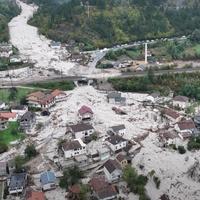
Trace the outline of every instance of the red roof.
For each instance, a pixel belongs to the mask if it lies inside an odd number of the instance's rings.
[[[72,186],[69,188],[69,191],[74,194],[80,194],[81,190],[80,186],[77,184]]]
[[[9,120],[11,118],[15,118],[17,114],[13,112],[1,112],[0,115],[0,119],[4,119]]]
[[[37,191],[31,191],[27,193],[27,197],[26,200],[45,200],[45,196],[43,192]]]
[[[179,126],[180,130],[186,130],[195,129],[196,128],[194,123],[193,120],[185,120],[183,121],[182,121],[178,123],[178,128]]]
[[[51,92],[52,96],[56,97],[57,96],[62,95],[60,94],[66,95],[65,92],[62,91],[58,89],[55,89],[55,90]]]
[[[165,108],[163,111],[164,114],[168,116],[174,118],[172,119],[176,119],[181,116],[180,115],[180,114],[174,110],[173,109]]]
[[[93,110],[92,112],[91,108],[88,107],[84,105],[84,106],[81,107],[78,111],[80,115],[85,115],[83,114],[89,113],[93,114]]]

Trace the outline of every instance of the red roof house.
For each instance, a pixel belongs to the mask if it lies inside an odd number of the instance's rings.
[[[93,114],[94,114],[91,108],[88,107],[84,105],[84,106],[81,107],[78,111],[79,118],[82,120],[88,120],[93,118]]]

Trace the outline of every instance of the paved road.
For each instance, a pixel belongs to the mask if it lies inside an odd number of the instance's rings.
[[[5,82],[2,84],[0,84],[0,87],[11,86],[16,86],[28,84],[35,83],[39,83],[51,81],[57,81],[68,80],[75,81],[82,80],[95,79],[91,77],[77,76],[56,76],[53,77],[46,77],[35,79],[24,80],[16,81],[12,81],[12,83],[9,81]],[[174,74],[183,73],[189,73],[200,72],[200,68],[178,68],[180,69],[167,70],[163,70],[155,71],[155,75],[160,75],[172,73]],[[147,73],[147,71],[143,72],[127,72],[120,74],[122,75],[114,76],[117,78],[130,78],[135,76],[139,77],[141,76],[145,76]],[[94,78],[97,80],[108,79],[106,78]]]

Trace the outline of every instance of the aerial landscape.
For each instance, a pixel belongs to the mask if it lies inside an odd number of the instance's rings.
[[[200,0],[0,0],[0,200],[155,200],[200,200],[200,11]]]

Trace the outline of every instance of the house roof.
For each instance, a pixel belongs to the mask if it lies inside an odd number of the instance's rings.
[[[115,98],[116,99],[117,98],[121,98],[121,93],[117,92],[111,92],[106,96],[109,98]]]
[[[113,131],[114,132],[118,133],[120,130],[124,130],[125,129],[125,125],[123,124],[119,124],[121,125],[118,125],[110,127]]]
[[[49,171],[47,171],[43,173],[40,175],[40,180],[43,186],[44,185],[50,183],[55,183],[56,179],[56,177],[54,173],[55,172]]]
[[[120,162],[121,162],[126,159],[126,156],[122,154],[118,154],[116,157],[116,159]]]
[[[94,129],[92,125],[88,124],[84,123],[86,124],[82,123],[79,123],[81,124],[72,125],[68,126],[72,129],[72,131],[76,133],[76,132],[80,132],[89,130]]]
[[[177,111],[176,111],[172,109],[168,108],[165,108],[163,111],[164,114],[168,116],[174,118],[172,119],[176,119],[181,116],[180,115]]]
[[[74,194],[80,194],[81,190],[80,185],[76,184],[74,185],[72,185],[69,189],[70,192]]]
[[[45,96],[45,93],[41,92],[42,91],[39,91],[31,93],[27,96],[30,97],[32,97],[41,98]]]
[[[1,112],[0,115],[0,119],[6,119],[15,118],[17,114],[14,112]]]
[[[107,140],[108,142],[114,145],[118,144],[122,142],[127,141],[127,140],[117,135],[112,135],[114,136],[110,136]]]
[[[45,194],[41,191],[28,191],[26,194],[26,200],[45,200]]]
[[[64,151],[72,150],[81,148],[82,146],[79,141],[80,140],[74,140],[72,141],[68,141],[64,142],[62,148],[63,146]]]
[[[15,105],[17,106],[12,106],[11,109],[16,110],[26,110],[27,108],[27,106],[23,105]]]
[[[83,114],[89,113],[93,114],[93,113],[92,109],[84,105],[84,106],[81,107],[78,111],[80,115],[85,115]]]
[[[57,96],[62,95],[60,94],[66,95],[66,93],[58,89],[56,89],[51,92],[52,96],[56,97]]]
[[[27,174],[25,173],[15,173],[17,174],[13,174],[10,179],[9,188],[11,190],[15,190],[24,186],[27,178]]]
[[[35,113],[28,111],[21,117],[20,121],[27,120],[31,120],[35,117]]]
[[[153,98],[157,98],[161,95],[160,94],[159,92],[153,92],[155,93],[151,93],[150,96],[152,96]]]
[[[45,105],[53,101],[54,100],[54,96],[53,95],[48,93],[46,94],[40,91],[36,92],[35,92],[28,95],[27,100],[34,101],[40,103],[41,105]]]
[[[175,101],[184,102],[188,102],[189,100],[189,98],[185,96],[176,96],[172,99]]]
[[[180,130],[188,130],[195,129],[196,128],[194,123],[193,120],[186,120],[178,122],[178,126]]]
[[[121,167],[119,163],[115,160],[110,159],[107,161],[106,162],[104,165],[104,166],[107,170],[110,174],[111,173],[115,171],[116,169],[120,169],[121,171]]]
[[[117,195],[116,189],[115,189],[113,185],[112,185],[107,182],[106,183],[105,177],[101,176],[97,176],[99,177],[94,177],[90,180],[89,184],[101,200],[102,199],[103,199],[111,197]]]

